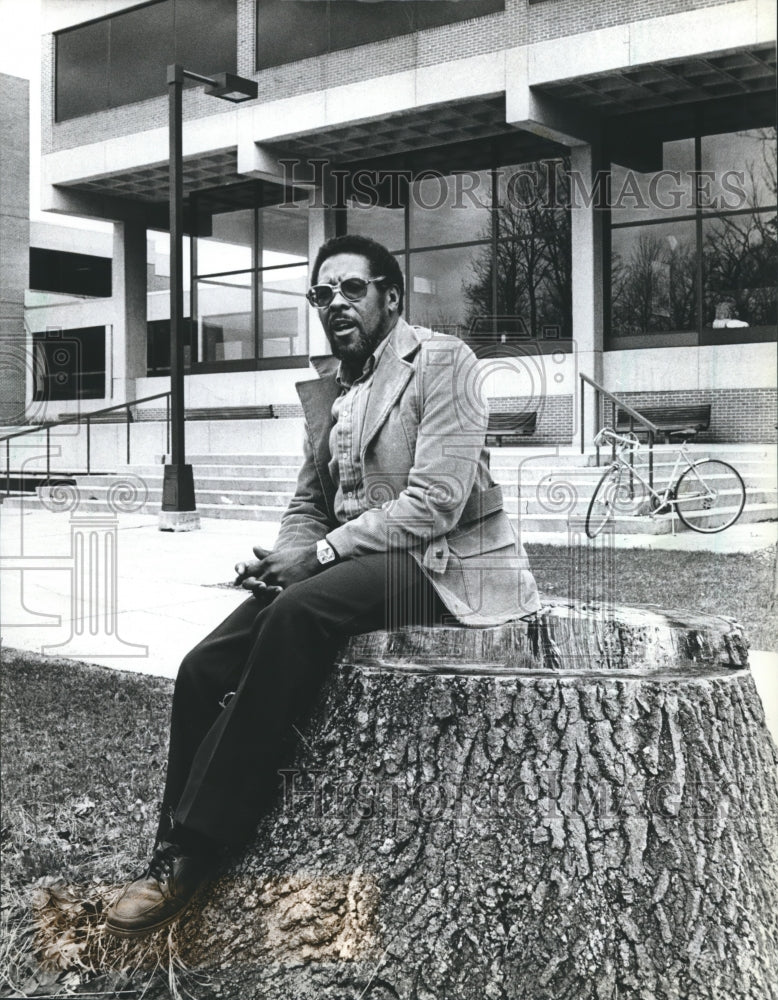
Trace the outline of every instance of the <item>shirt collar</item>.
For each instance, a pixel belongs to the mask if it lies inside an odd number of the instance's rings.
[[[350,389],[355,382],[366,380],[374,371],[382,355],[391,336],[391,331],[381,342],[370,357],[365,360],[361,374],[355,379],[349,379],[343,367],[342,362],[338,364],[336,375],[336,381],[341,388]]]

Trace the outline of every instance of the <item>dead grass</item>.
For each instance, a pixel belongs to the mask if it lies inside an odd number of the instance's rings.
[[[187,978],[179,967],[175,936],[162,932],[132,946],[106,935],[101,916],[122,883],[142,868],[153,842],[164,769],[172,681],[123,673],[81,663],[3,650],[1,684],[3,785],[2,808],[2,946],[0,950],[0,996],[72,996],[85,992],[107,996],[179,996],[185,994]]]

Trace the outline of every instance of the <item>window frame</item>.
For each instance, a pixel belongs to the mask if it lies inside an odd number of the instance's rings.
[[[127,6],[118,11],[71,25],[54,33],[54,123],[58,124],[148,100],[157,100],[166,97],[167,87],[164,77],[165,65],[185,61],[186,57],[179,55],[179,39],[175,27],[178,16],[178,4],[184,5],[187,0],[143,0],[138,3]],[[112,73],[112,22],[128,14],[134,14],[141,9],[169,4],[171,11],[172,33],[170,39],[169,57],[166,64],[161,67],[161,89],[147,97],[124,99],[121,92],[114,101],[116,91]],[[60,39],[101,24],[106,26],[105,52],[103,53],[105,82],[101,95],[103,102],[96,106],[66,114],[62,113],[63,96],[60,91],[60,74],[62,59],[60,51]],[[235,29],[229,57],[226,61],[218,60],[218,69],[210,71],[208,66],[199,65],[195,68],[202,73],[223,71],[237,73],[238,59],[238,0],[230,0],[234,5],[234,19]]]
[[[98,325],[65,329],[49,329],[32,333],[33,353],[33,401],[49,403],[62,402],[79,402],[87,400],[103,400],[108,398],[109,369],[108,362],[109,355],[108,326]],[[102,356],[101,366],[89,372],[78,366],[70,373],[78,385],[84,376],[94,376],[102,380],[99,390],[87,392],[79,391],[69,395],[52,394],[48,387],[58,380],[58,374],[50,370],[52,363],[49,359],[49,353],[54,354],[69,342],[78,344],[78,351],[84,351],[83,338],[87,334],[93,334],[101,340],[97,347]],[[53,364],[58,363],[54,357]]]
[[[706,126],[698,119],[691,135],[659,137],[663,143],[687,138],[694,142],[694,209],[684,214],[640,220],[631,219],[624,222],[613,222],[611,178],[612,166],[607,164],[607,191],[602,243],[604,299],[604,351],[615,351],[673,347],[698,347],[730,344],[773,343],[778,339],[778,323],[771,333],[752,327],[713,328],[705,325],[705,294],[703,225],[712,220],[778,212],[778,203],[767,203],[741,208],[712,209],[703,203],[703,183],[702,142],[705,137],[776,128],[773,122],[765,122],[728,130]],[[648,229],[653,226],[675,224],[682,225],[691,222],[695,228],[695,325],[688,331],[660,331],[620,336],[614,331],[613,318],[612,246],[614,232],[627,229]]]
[[[220,215],[238,211],[251,212],[251,237],[250,246],[251,266],[219,270],[200,271],[198,267],[198,240],[210,237],[195,231],[189,235],[190,285],[186,302],[190,311],[184,322],[192,323],[191,359],[185,368],[186,374],[199,374],[303,368],[309,366],[310,350],[310,328],[305,330],[307,340],[306,353],[286,356],[263,355],[262,302],[264,276],[293,268],[306,268],[306,274],[311,264],[307,256],[298,262],[258,266],[263,249],[260,220],[263,209],[276,207],[306,197],[308,192],[282,189],[276,193],[278,201],[268,201],[264,196],[264,181],[247,181],[236,201],[234,192],[230,192],[231,202],[220,196],[219,189],[195,192],[192,197],[192,217],[197,219],[199,211],[198,201],[207,203],[210,198],[220,210],[209,214]],[[209,360],[201,357],[201,344],[198,338],[198,288],[200,281],[248,275],[251,304],[252,357],[229,360]],[[159,367],[152,370],[147,367],[147,375],[151,377],[169,375],[169,368]],[[147,320],[147,362],[150,324],[163,324],[165,319]],[[306,225],[309,219],[310,207],[304,204],[299,210],[305,213]]]

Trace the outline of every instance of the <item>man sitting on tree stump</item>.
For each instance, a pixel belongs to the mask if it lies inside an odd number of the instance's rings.
[[[281,743],[321,685],[346,637],[378,629],[456,621],[469,625],[493,625],[534,613],[540,604],[526,556],[502,507],[501,490],[492,482],[484,443],[488,420],[473,352],[458,338],[411,326],[401,318],[405,285],[397,260],[380,243],[348,234],[326,242],[318,252],[307,297],[318,312],[333,355],[311,360],[321,377],[298,385],[306,426],[303,464],[273,551],[254,548],[255,559],[236,565],[237,582],[254,594],[184,658],[175,683],[166,782],[155,850],[145,876],[129,884],[107,914],[107,929],[122,936],[135,937],[163,927],[181,913],[223,849],[246,843],[276,790]]]

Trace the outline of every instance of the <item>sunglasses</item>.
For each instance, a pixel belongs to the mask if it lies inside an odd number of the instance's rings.
[[[366,296],[369,284],[386,280],[382,277],[364,279],[357,277],[349,277],[335,284],[318,284],[311,286],[305,296],[310,304],[317,308],[322,309],[329,307],[338,291],[348,300],[353,302],[361,300]]]

